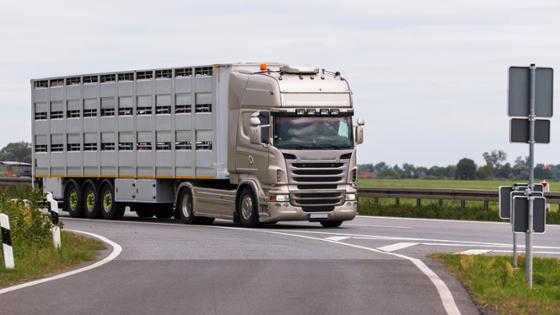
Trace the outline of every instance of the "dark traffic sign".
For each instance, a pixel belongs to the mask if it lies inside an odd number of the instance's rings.
[[[529,199],[525,196],[515,196],[513,199],[513,211],[512,224],[514,232],[527,232],[529,228],[528,220],[529,206]],[[534,197],[533,206],[533,233],[545,233],[546,215],[546,199],[543,197]]]
[[[510,142],[515,143],[529,143],[530,137],[530,124],[528,119],[517,119],[515,118],[510,120]],[[550,120],[535,120],[535,143],[550,143]]]
[[[528,117],[530,113],[530,82],[531,72],[529,67],[510,67],[509,70],[508,108],[508,115],[516,117]],[[535,113],[536,117],[552,117],[553,113],[553,68],[543,68],[537,67],[535,73]]]
[[[511,219],[511,210],[512,198],[515,196],[524,196],[528,183],[519,183],[512,186],[499,186],[499,196],[498,200],[499,204],[499,217],[502,219]],[[543,191],[543,184],[535,184],[533,192],[537,192],[539,196],[543,193],[538,193]]]

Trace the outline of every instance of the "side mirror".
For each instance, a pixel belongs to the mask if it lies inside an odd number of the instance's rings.
[[[363,143],[364,133],[364,120],[360,118],[358,118],[357,121],[357,125],[355,129],[355,143],[357,144],[361,144]]]
[[[254,112],[251,116],[250,121],[251,126],[250,127],[250,142],[253,144],[257,144],[261,143],[261,123],[258,112]]]

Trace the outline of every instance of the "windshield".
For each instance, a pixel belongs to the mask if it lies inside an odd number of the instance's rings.
[[[331,117],[310,117],[276,116],[274,119],[274,132],[273,136],[274,146],[280,149],[349,149],[353,147],[352,124],[351,116]]]

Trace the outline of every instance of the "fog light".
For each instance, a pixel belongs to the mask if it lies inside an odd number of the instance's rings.
[[[351,194],[346,194],[346,200],[348,201],[352,201],[356,200],[356,194],[350,193]]]

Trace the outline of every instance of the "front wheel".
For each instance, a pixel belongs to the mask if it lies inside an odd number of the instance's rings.
[[[328,228],[334,228],[339,227],[342,223],[344,221],[338,220],[333,220],[329,221],[321,221],[320,223],[323,227]]]
[[[259,226],[258,215],[258,211],[256,199],[251,189],[244,189],[240,195],[237,208],[239,213],[239,218],[242,226],[251,228]]]

